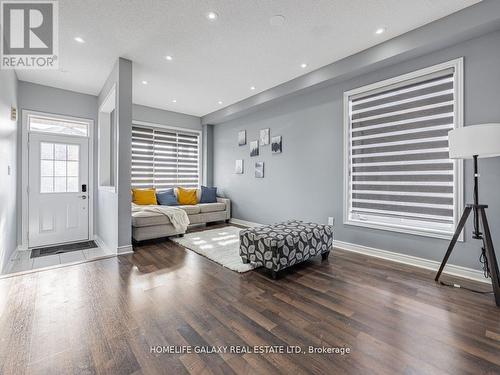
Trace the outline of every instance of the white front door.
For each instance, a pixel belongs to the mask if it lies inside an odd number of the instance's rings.
[[[88,191],[89,171],[88,138],[53,134],[29,133],[29,190],[28,199],[29,215],[28,244],[30,248],[70,242],[89,240],[89,202]]]

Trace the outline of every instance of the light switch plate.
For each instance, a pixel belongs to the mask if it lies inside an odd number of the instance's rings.
[[[334,218],[332,217],[328,217],[328,225],[334,225]]]

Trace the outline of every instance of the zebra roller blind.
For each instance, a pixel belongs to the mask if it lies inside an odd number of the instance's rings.
[[[153,128],[133,125],[132,130],[132,172],[131,181],[132,187],[141,188],[154,187],[159,190],[180,186],[190,188],[197,188],[200,182],[199,159],[199,133]]]
[[[444,233],[453,233],[456,214],[456,168],[448,153],[448,132],[456,126],[456,108],[455,67],[442,70],[348,97],[348,197],[348,220],[367,221],[388,225],[416,228]]]

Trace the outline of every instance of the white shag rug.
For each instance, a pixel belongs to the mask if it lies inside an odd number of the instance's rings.
[[[252,263],[244,264],[239,255],[239,233],[242,229],[232,226],[228,226],[222,228],[203,231],[184,234],[184,237],[176,238],[171,238],[171,240],[231,270],[241,273],[247,272],[257,267],[257,265]]]

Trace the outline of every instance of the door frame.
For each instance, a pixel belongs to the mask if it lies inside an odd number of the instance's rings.
[[[89,216],[89,231],[88,240],[93,240],[94,236],[94,130],[94,120],[88,118],[84,118],[45,112],[29,110],[22,110],[21,143],[21,222],[21,242],[19,246],[19,250],[28,250],[29,246],[28,240],[29,200],[28,188],[29,178],[29,139],[28,120],[30,116],[36,116],[60,119],[64,120],[85,122],[89,124],[88,147],[88,154],[89,174],[88,178]]]

